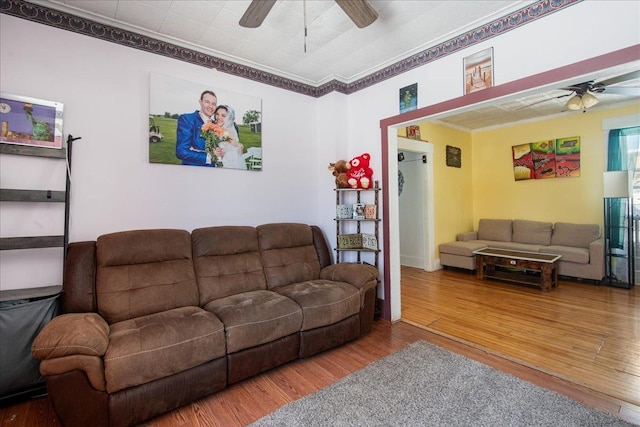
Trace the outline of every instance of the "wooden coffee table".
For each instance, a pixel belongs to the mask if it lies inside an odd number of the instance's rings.
[[[550,291],[552,287],[558,287],[558,275],[557,262],[562,256],[557,255],[523,251],[501,249],[486,247],[473,252],[476,256],[476,275],[477,279],[492,278],[517,283],[539,286],[545,291]]]

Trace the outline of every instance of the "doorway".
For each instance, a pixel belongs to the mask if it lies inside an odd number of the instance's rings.
[[[400,255],[400,264],[432,271],[437,268],[434,256],[434,252],[433,187],[433,144],[425,141],[412,140],[404,138],[398,138],[398,196]]]

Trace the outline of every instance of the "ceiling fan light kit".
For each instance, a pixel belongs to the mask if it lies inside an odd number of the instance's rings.
[[[595,96],[587,92],[583,94],[577,94],[570,98],[566,105],[569,110],[578,111],[582,110],[583,111],[596,105],[599,101]]]
[[[583,94],[582,97],[582,102],[585,109],[591,108],[599,102],[598,98],[597,98],[593,95],[592,94],[587,92],[587,93]]]

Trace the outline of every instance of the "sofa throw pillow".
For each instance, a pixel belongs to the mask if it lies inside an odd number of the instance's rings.
[[[533,221],[527,220],[513,220],[513,242],[524,243],[528,244],[549,245],[551,241],[552,231],[552,223],[548,222]]]
[[[600,238],[601,234],[600,226],[596,224],[578,224],[557,222],[554,226],[552,235],[551,244],[554,245],[589,248],[590,243]]]
[[[512,238],[512,220],[496,219],[480,219],[478,229],[478,240],[488,240],[510,242]]]

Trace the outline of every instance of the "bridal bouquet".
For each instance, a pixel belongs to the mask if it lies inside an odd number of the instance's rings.
[[[200,136],[205,139],[205,152],[209,154],[217,167],[223,167],[222,159],[215,154],[215,149],[219,147],[219,142],[226,141],[229,139],[229,134],[219,125],[210,121],[202,124]]]

